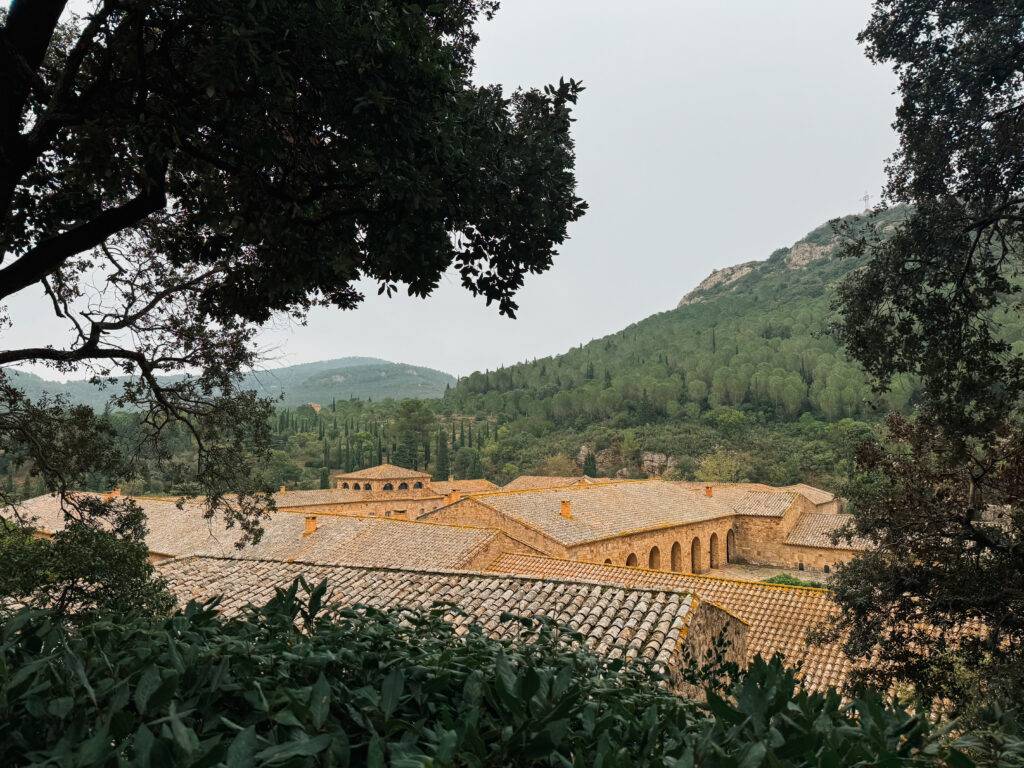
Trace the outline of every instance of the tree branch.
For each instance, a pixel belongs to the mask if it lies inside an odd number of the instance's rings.
[[[79,253],[98,246],[114,234],[135,224],[147,216],[166,207],[165,177],[162,172],[158,180],[151,182],[150,188],[123,205],[105,210],[91,220],[66,231],[37,245],[12,264],[0,270],[0,300],[40,281],[60,267],[66,260]]]

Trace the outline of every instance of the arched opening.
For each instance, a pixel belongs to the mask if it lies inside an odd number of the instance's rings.
[[[825,574],[829,574],[831,571],[831,569],[829,565],[825,565],[823,570]]]
[[[385,483],[382,488],[383,491],[390,491],[394,490],[393,485],[390,483]]]
[[[703,571],[702,552],[699,537],[694,537],[691,543],[691,566],[690,573],[700,573]]]
[[[349,489],[349,487],[350,487],[348,482],[343,482],[340,487],[343,489]]]
[[[415,489],[422,489],[423,487],[423,483],[419,481],[416,481],[413,485],[414,490]]]
[[[710,568],[714,569],[719,567],[719,542],[717,533],[712,533],[709,543],[709,560]]]
[[[734,532],[731,528],[727,533],[726,540],[726,562],[731,564],[735,559],[735,536]]]
[[[650,551],[648,561],[648,568],[655,570],[659,570],[661,566],[661,560],[660,549],[655,545]]]
[[[610,565],[612,564],[612,560],[610,558],[606,558],[603,564]]]
[[[361,488],[360,484],[358,482],[353,484],[353,489],[356,490],[360,490]]]
[[[407,490],[409,485],[405,482],[401,482],[398,486],[399,490]]]
[[[369,483],[365,483],[364,486],[364,490],[368,491],[372,490],[372,485]]]
[[[798,570],[802,571],[806,568],[804,568],[804,564],[803,562],[799,562],[798,565]]]
[[[638,561],[637,557],[635,553],[630,553],[626,560],[626,565],[634,567],[637,566]]]
[[[680,542],[674,542],[671,549],[670,559],[671,563],[671,570],[674,572],[680,572],[682,569],[682,552]]]

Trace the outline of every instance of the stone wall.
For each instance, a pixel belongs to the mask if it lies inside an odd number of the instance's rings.
[[[785,543],[785,517],[737,516],[733,522],[735,528],[737,559],[754,565],[779,565],[784,561]]]
[[[462,565],[466,570],[486,570],[497,558],[506,553],[517,554],[543,555],[543,552],[512,538],[499,530],[490,541],[474,552],[470,560]]]
[[[747,640],[749,628],[743,621],[715,604],[703,601],[693,596],[696,604],[686,630],[686,635],[681,640],[677,657],[674,661],[671,677],[675,690],[690,698],[703,699],[703,689],[685,681],[682,674],[689,665],[703,666],[713,660],[718,650],[720,637],[725,643],[724,659],[745,668],[748,661]]]
[[[503,532],[511,539],[535,551],[552,557],[569,558],[568,550],[539,531],[517,521],[500,514],[491,508],[471,498],[465,498],[435,511],[426,518],[426,522],[482,528],[490,528]]]
[[[780,565],[790,568],[815,572],[830,573],[837,564],[849,562],[857,555],[857,551],[847,549],[803,546],[788,544],[782,548]]]
[[[654,570],[701,573],[723,564],[727,561],[726,544],[732,525],[732,516],[714,520],[614,537],[571,547],[569,551],[569,559],[617,565],[633,565]],[[697,563],[693,563],[691,557],[696,539]],[[715,536],[715,557],[712,561],[711,541]]]

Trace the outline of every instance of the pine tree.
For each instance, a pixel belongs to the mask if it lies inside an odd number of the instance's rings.
[[[590,477],[597,477],[598,472],[595,455],[591,452],[588,452],[583,463],[583,475]]]

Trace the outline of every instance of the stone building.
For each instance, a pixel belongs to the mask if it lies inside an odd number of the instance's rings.
[[[782,488],[756,484],[705,484],[650,481],[601,481],[593,479],[548,478],[548,482],[524,476],[497,492],[474,494],[424,514],[425,521],[497,528],[512,538],[553,557],[590,562],[641,567],[674,572],[702,573],[732,562],[830,573],[837,563],[848,561],[867,545],[862,541],[832,543],[831,532],[843,524],[846,516],[833,511],[840,503],[828,492],[804,493],[796,487]]]

